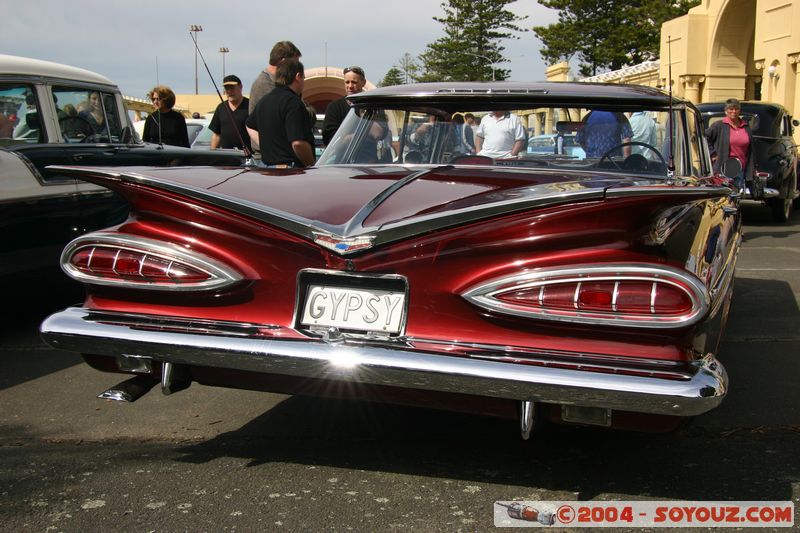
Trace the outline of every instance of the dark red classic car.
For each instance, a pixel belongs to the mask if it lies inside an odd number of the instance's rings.
[[[62,254],[63,270],[87,286],[86,302],[48,317],[40,331],[52,347],[79,352],[96,369],[135,376],[100,395],[131,402],[159,383],[165,395],[197,383],[304,395],[337,396],[459,410],[517,419],[525,439],[540,421],[665,431],[720,404],[729,382],[716,354],[728,311],[742,228],[737,197],[726,178],[713,176],[699,112],[689,103],[647,87],[559,83],[455,83],[386,87],[352,96],[353,109],[314,169],[206,168],[58,168],[64,173],[110,188],[125,197],[133,208],[125,223],[75,239]],[[518,122],[550,131],[578,131],[586,153],[513,153]],[[475,154],[454,116],[469,112],[484,119],[476,134],[485,151]],[[642,112],[652,130],[647,140],[632,139],[627,113]]]

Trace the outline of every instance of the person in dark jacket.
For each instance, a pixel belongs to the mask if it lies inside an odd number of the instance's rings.
[[[356,66],[348,67],[343,70],[344,82],[346,95],[340,98],[331,102],[327,107],[322,129],[323,145],[327,146],[342,123],[350,109],[350,105],[346,98],[347,95],[357,94],[363,91],[366,84],[366,77],[363,69]]]
[[[705,132],[711,152],[713,164],[713,170],[717,173],[722,173],[727,162],[734,158],[741,163],[742,172],[733,180],[737,187],[741,190],[746,183],[750,185],[751,195],[755,198],[761,198],[763,194],[763,185],[760,180],[754,178],[754,171],[755,165],[752,132],[748,123],[740,117],[741,106],[739,100],[732,98],[725,101],[725,117],[710,126]]]
[[[156,110],[147,117],[143,131],[143,141],[152,143],[165,144],[177,146],[190,147],[185,119],[182,115],[173,109],[175,102],[175,94],[168,86],[156,86],[150,92],[151,100]]]

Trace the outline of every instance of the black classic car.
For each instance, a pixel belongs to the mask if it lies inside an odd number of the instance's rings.
[[[753,134],[755,155],[755,177],[764,183],[764,202],[771,210],[776,221],[783,222],[788,220],[793,204],[797,205],[800,194],[798,190],[798,146],[793,137],[794,127],[800,125],[797,120],[793,120],[791,116],[785,108],[778,104],[756,101],[742,101],[741,106],[741,116],[749,122]],[[724,118],[724,102],[698,104],[702,115],[705,128]]]
[[[131,166],[240,165],[243,161],[242,155],[141,143],[135,134],[119,89],[111,80],[93,72],[60,64],[15,56],[0,55],[0,233],[0,280],[19,273],[57,265],[59,255],[65,244],[81,234],[121,222],[127,217],[128,205],[122,198],[103,187],[84,182],[47,167],[51,165],[112,166]]]

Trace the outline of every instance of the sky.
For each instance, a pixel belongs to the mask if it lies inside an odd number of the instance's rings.
[[[247,92],[258,72],[267,66],[269,51],[278,40],[291,40],[302,51],[305,68],[360,66],[365,69],[369,81],[377,84],[406,51],[416,57],[429,44],[443,35],[443,26],[431,18],[443,14],[440,0],[350,0],[346,2],[321,0],[219,2],[203,0],[140,0],[132,2],[102,0],[0,0],[4,20],[0,40],[0,53],[24,56],[62,63],[91,70],[112,79],[127,96],[144,97],[149,89],[158,83],[168,85],[178,94],[192,94],[195,89],[195,49],[189,30],[190,25],[202,25],[203,31],[197,34],[198,46],[214,78],[221,84],[223,64],[220,46],[231,50],[225,56],[225,73],[239,75]],[[541,45],[532,30],[519,34],[519,40],[504,40],[506,64],[514,81],[545,80],[545,65],[538,53]],[[534,0],[519,0],[508,5],[511,12],[528,18],[518,24],[525,28],[557,22],[557,13],[540,5]],[[200,94],[214,92],[211,80],[198,57],[198,84]]]

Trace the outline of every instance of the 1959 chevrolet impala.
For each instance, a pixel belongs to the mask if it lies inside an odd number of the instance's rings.
[[[338,396],[467,411],[516,419],[526,439],[538,421],[664,431],[721,403],[729,384],[717,352],[728,311],[741,232],[738,194],[725,176],[713,176],[700,115],[691,104],[647,87],[560,83],[452,83],[388,87],[351,96],[352,110],[316,167],[303,169],[213,168],[121,168],[59,167],[58,172],[110,188],[126,198],[132,209],[124,223],[74,239],[60,258],[64,272],[86,285],[86,302],[50,316],[40,327],[45,340],[56,348],[80,352],[88,364],[100,370],[133,375],[100,397],[133,401],[159,383],[165,395],[200,384],[329,397]],[[582,152],[528,153],[516,132],[538,122],[549,133],[576,135]],[[483,119],[471,145],[455,117],[468,112]],[[646,141],[633,137],[632,121],[645,119]]]

